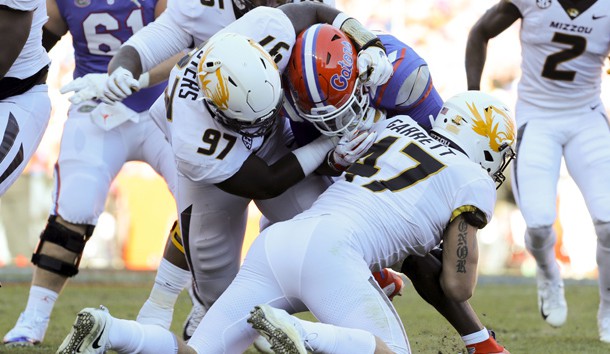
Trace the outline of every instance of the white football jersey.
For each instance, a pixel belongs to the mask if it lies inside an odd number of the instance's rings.
[[[21,79],[27,78],[38,72],[46,65],[50,64],[50,59],[46,51],[42,45],[42,28],[48,19],[45,0],[0,0],[0,5],[22,11],[34,11],[31,28],[28,39],[19,55],[5,76]]]
[[[520,36],[522,48],[522,74],[518,88],[519,99],[539,107],[560,110],[590,103],[597,100],[601,92],[601,74],[603,63],[610,51],[610,1],[582,1],[578,2],[541,0],[510,0],[522,14]]]
[[[202,100],[202,93],[199,87],[197,75],[198,55],[203,49],[197,48],[192,51],[174,67],[168,80],[168,87],[163,95],[153,105],[150,110],[151,116],[164,133],[172,146],[175,156],[179,172],[194,181],[205,181],[209,183],[217,183],[225,180],[237,172],[251,153],[255,153],[268,162],[273,162],[281,155],[288,152],[287,146],[291,144],[292,137],[289,126],[283,118],[272,136],[267,138],[259,137],[252,138],[243,136],[225,127],[214,119]],[[279,61],[280,72],[284,70],[295,42],[294,31],[285,31],[287,18],[282,11],[272,8],[261,7],[250,12],[239,20],[226,27],[225,31],[245,34],[258,42],[263,42],[270,52],[276,51],[275,59]]]
[[[179,52],[197,46],[207,40],[214,34],[236,20],[245,9],[239,9],[240,2],[173,0],[169,0],[165,11],[156,20],[134,35],[124,44],[133,47],[140,55],[143,71],[147,71]],[[334,7],[334,0],[323,0],[328,5]],[[291,32],[292,24],[287,24],[284,32]],[[271,45],[279,44],[276,40]],[[259,24],[255,23],[253,29]],[[282,12],[280,16],[285,17]]]
[[[487,221],[491,219],[496,199],[495,185],[486,171],[463,154],[447,147],[432,138],[412,118],[402,115],[378,123],[374,129],[379,131],[376,142],[367,153],[348,170],[344,177],[331,185],[309,210],[301,214],[297,218],[329,214],[347,219],[355,230],[363,229],[368,231],[354,233],[355,242],[362,251],[368,264],[379,264],[381,268],[390,266],[403,259],[410,254],[423,255],[439,244],[449,221],[464,211],[478,209],[486,215]],[[359,195],[360,203],[354,204],[352,198]],[[380,234],[378,238],[358,236]],[[350,196],[348,200],[342,196]]]

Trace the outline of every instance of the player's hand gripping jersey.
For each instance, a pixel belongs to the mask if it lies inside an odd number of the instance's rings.
[[[597,99],[601,92],[601,71],[605,60],[610,52],[610,1],[581,1],[577,2],[561,1],[510,0],[521,12],[522,20],[520,33],[522,50],[521,79],[518,87],[519,99],[539,107],[559,110],[573,107],[575,102],[580,102],[584,105]],[[567,101],[564,97],[571,97]]]

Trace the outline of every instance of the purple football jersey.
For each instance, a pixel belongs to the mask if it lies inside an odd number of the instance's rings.
[[[75,55],[75,62],[74,79],[89,73],[103,73],[107,71],[108,63],[127,39],[154,19],[154,13],[157,0],[63,0],[57,0],[57,4],[62,17],[65,21],[72,36]],[[165,87],[165,83],[144,89],[132,95],[122,102],[137,113],[147,110],[161,93]]]

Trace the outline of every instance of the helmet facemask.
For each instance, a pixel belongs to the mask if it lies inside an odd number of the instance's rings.
[[[323,135],[332,136],[343,135],[358,129],[368,107],[370,100],[367,89],[361,84],[358,78],[352,92],[347,101],[340,107],[336,107],[332,105],[321,105],[312,107],[310,112],[304,112],[298,104],[295,105],[297,111],[301,117],[312,123]],[[290,92],[294,102],[298,102],[298,93],[290,84]]]

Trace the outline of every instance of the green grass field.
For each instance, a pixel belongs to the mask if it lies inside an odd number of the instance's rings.
[[[545,324],[538,313],[536,305],[535,284],[529,280],[482,277],[472,302],[479,315],[488,328],[495,330],[498,338],[513,354],[610,353],[610,344],[602,344],[597,338],[596,314],[598,299],[597,286],[592,282],[567,282],[566,293],[569,306],[568,323],[562,328],[554,329]],[[148,294],[153,278],[147,275],[130,281],[109,281],[75,282],[69,285],[57,302],[44,344],[36,348],[9,349],[0,345],[0,353],[53,353],[68,332],[77,312],[82,308],[105,304],[114,316],[125,318],[134,318]],[[459,337],[440,315],[418,297],[414,290],[408,285],[404,295],[394,302],[403,319],[414,353],[445,354],[466,352]],[[0,294],[0,333],[2,337],[13,325],[15,320],[23,309],[28,295],[29,284],[24,282],[9,282],[4,279]],[[183,292],[176,307],[172,329],[175,333],[181,333],[182,323],[190,308],[190,302],[187,295]],[[256,353],[252,349],[247,353]]]

